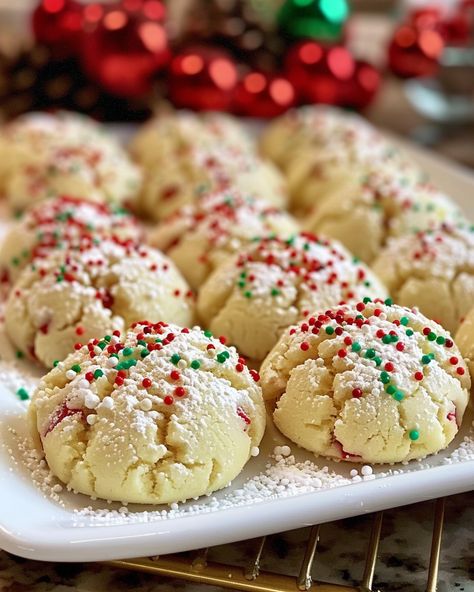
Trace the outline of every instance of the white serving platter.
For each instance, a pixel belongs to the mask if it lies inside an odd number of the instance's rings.
[[[182,504],[177,508],[130,505],[125,514],[120,504],[110,504],[66,491],[58,492],[58,481],[48,480],[47,467],[38,467],[24,447],[27,430],[25,415],[27,403],[21,402],[15,393],[19,387],[32,388],[41,371],[23,362],[17,362],[0,325],[0,548],[24,557],[52,561],[100,561],[168,553],[230,542],[347,517],[474,489],[474,433],[472,403],[465,417],[460,433],[448,449],[424,461],[388,467],[365,468],[366,476],[351,477],[350,471],[359,466],[344,462],[338,463],[315,457],[291,444],[269,423],[258,457],[251,459],[239,477],[226,489],[208,498]],[[457,166],[429,153],[405,144],[404,146],[425,169],[435,183],[453,197],[474,221],[474,176]],[[274,447],[289,445],[295,458],[274,459]]]

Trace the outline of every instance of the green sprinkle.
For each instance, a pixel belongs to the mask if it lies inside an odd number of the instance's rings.
[[[436,343],[440,345],[444,345],[446,340],[445,339],[443,336],[438,336],[436,340]]]
[[[59,360],[54,360],[53,363],[53,367],[57,367],[59,363]]]
[[[72,370],[77,373],[79,373],[81,370],[81,366],[77,364],[76,364],[72,366],[71,369]]]
[[[105,341],[109,343],[111,341],[111,337],[110,335],[106,335],[104,338]]]
[[[392,395],[396,393],[397,392],[397,388],[393,385],[388,385],[385,390],[386,390],[387,394]]]
[[[241,288],[245,287],[246,283],[246,281],[244,280],[239,280],[237,283],[237,285]]]
[[[194,369],[196,370],[200,368],[201,364],[202,363],[198,360],[193,360],[190,365],[192,369]]]
[[[409,324],[409,320],[408,317],[403,317],[400,319],[400,323],[405,326],[407,326]]]
[[[409,436],[412,441],[415,441],[420,438],[419,437],[420,434],[419,434],[418,430],[412,430],[409,432]]]
[[[426,354],[422,356],[421,360],[422,364],[428,364],[430,363],[432,359],[430,355],[426,355]]]
[[[271,293],[272,296],[278,296],[281,292],[280,290],[276,288],[272,288]]]
[[[391,342],[398,342],[399,339],[397,335],[396,334],[392,334],[391,336],[390,334],[390,338]]]
[[[385,298],[384,304],[388,306],[392,306],[393,304],[393,300],[391,298],[387,298],[386,300]]]
[[[97,379],[103,376],[104,374],[102,370],[100,369],[96,369],[94,372],[94,378]]]
[[[364,284],[365,287],[371,287],[371,285],[372,285],[370,281],[365,281]]]
[[[376,355],[376,353],[374,349],[370,348],[368,349],[367,349],[365,353],[365,357],[371,359],[375,357]]]
[[[212,338],[212,333],[210,331],[206,330],[205,332],[204,330],[204,335],[208,338]]]
[[[384,344],[388,344],[391,343],[391,335],[387,334],[383,336],[382,340]]]
[[[22,401],[27,400],[29,399],[29,395],[26,389],[22,387],[18,389],[16,393],[17,395]]]
[[[244,294],[245,297],[250,299],[251,297],[252,299],[252,292],[250,291],[245,291]]]
[[[398,390],[395,390],[397,391],[393,394],[393,398],[397,401],[399,402],[403,400],[405,395],[404,394],[402,391]]]
[[[427,339],[430,341],[435,341],[437,336],[436,335],[434,332],[430,332],[427,336]]]
[[[380,375],[380,379],[382,383],[387,384],[391,381],[389,374],[385,371],[382,371]]]
[[[121,362],[119,363],[115,366],[116,371],[117,370],[118,371],[124,369],[125,369],[125,367],[124,363]]]
[[[408,336],[412,336],[414,333],[412,329],[407,329],[406,331],[406,335]]]
[[[244,271],[240,273],[240,277],[243,279],[245,279],[247,277],[247,273],[248,272]]]
[[[217,362],[222,363],[224,363],[225,362],[227,358],[224,354],[224,352],[220,352],[216,357]]]
[[[16,353],[16,357],[17,359],[21,359],[24,358],[24,354],[21,350],[17,350]]]
[[[110,356],[110,357],[114,357],[118,359],[119,357],[120,356],[116,353],[112,353]]]
[[[143,358],[147,357],[151,352],[147,349],[143,349],[142,351],[141,349],[140,356]]]
[[[359,352],[361,350],[361,346],[358,342],[354,342],[351,347],[351,350],[357,352]]]
[[[363,303],[367,304],[368,303],[372,301],[373,300],[369,297],[364,297],[363,299]]]
[[[156,338],[155,341],[155,343],[162,343],[162,339],[158,338]]]
[[[133,351],[133,349],[129,347],[127,347],[122,350],[123,357],[124,356],[128,357],[128,356],[132,355]]]
[[[310,245],[309,243],[305,243],[303,246],[303,248],[305,251],[309,251],[310,249]]]
[[[141,345],[145,347],[147,346],[147,342],[143,340],[139,340],[138,339],[137,344]]]
[[[102,341],[97,344],[99,348],[103,350],[103,348],[104,350],[106,346],[107,348],[107,342],[103,341]]]
[[[179,362],[181,358],[179,354],[173,354],[171,357],[171,362],[175,365]]]
[[[11,261],[13,266],[18,266],[20,263],[20,259],[17,257],[13,257]]]
[[[325,327],[325,330],[326,334],[331,335],[334,333],[334,328],[332,326],[329,326]]]

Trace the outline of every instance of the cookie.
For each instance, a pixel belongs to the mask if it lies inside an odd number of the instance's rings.
[[[325,235],[340,241],[353,253],[367,263],[373,261],[390,237],[435,228],[444,222],[454,224],[465,222],[465,217],[453,201],[429,185],[415,183],[401,171],[397,171],[391,166],[377,166],[361,167],[357,175],[348,174],[345,182],[341,184],[330,199],[323,200],[308,217],[305,227],[310,231]]]
[[[298,225],[291,215],[282,210],[270,205],[264,201],[233,190],[229,190],[203,198],[192,204],[185,206],[159,224],[149,235],[149,243],[166,253],[175,263],[193,289],[198,289],[216,267],[231,255],[238,253],[241,249],[250,244],[258,237],[274,235],[287,239],[298,231]]]
[[[457,347],[446,330],[417,311],[391,304],[391,300],[371,302],[367,299],[360,303],[333,308],[323,313],[316,314],[286,331],[262,365],[261,380],[265,398],[277,401],[273,420],[282,433],[300,446],[317,454],[336,459],[365,463],[394,463],[420,459],[446,448],[458,432],[468,402],[471,382],[468,370]]]
[[[62,114],[58,116],[33,114],[22,118],[5,127],[0,137],[0,159],[4,160],[0,174],[1,190],[14,211],[22,211],[35,202],[60,195],[69,195],[100,202],[122,203],[134,200],[141,183],[141,172],[131,161],[126,153],[115,140],[106,135],[99,126],[86,118],[68,114]]]
[[[424,315],[435,320],[451,332],[455,332],[464,317],[474,305],[474,230],[470,227],[455,227],[446,225],[438,229],[400,237],[391,240],[372,264],[373,271],[383,280],[396,303],[408,307],[417,306]]]
[[[137,320],[143,319],[173,321],[183,324],[193,323],[193,296],[181,275],[172,262],[158,251],[144,246],[124,245],[112,240],[102,240],[97,246],[91,238],[89,245],[82,244],[80,248],[55,252],[25,268],[10,292],[5,311],[5,324],[7,333],[12,343],[22,352],[50,368],[56,361],[64,358],[79,344],[117,329],[122,330]]]
[[[373,297],[387,297],[386,288],[365,265],[357,262],[339,243],[302,232],[286,241],[278,238],[263,238],[237,256],[224,262],[208,279],[201,288],[198,297],[198,313],[204,324],[214,332],[225,335],[243,354],[260,362],[274,345],[285,328],[297,321],[313,310],[324,310],[343,301],[359,300],[366,295]]]
[[[74,352],[43,378],[32,398],[29,415],[35,437],[39,439],[51,471],[71,489],[94,497],[125,502],[156,504],[177,502],[211,493],[228,485],[240,472],[251,456],[256,454],[265,429],[265,410],[257,373],[248,369],[235,350],[198,328],[188,329],[160,322],[155,324],[143,322],[123,335],[116,331]]]
[[[83,242],[88,243],[92,236],[100,240],[107,237],[115,237],[123,241],[131,240],[135,242],[141,237],[141,232],[134,218],[121,207],[92,202],[65,196],[44,201],[28,210],[20,220],[8,229],[0,249],[0,275],[2,282],[12,283],[17,279],[21,271],[34,259],[43,258],[53,251],[71,247],[79,248]]]
[[[153,168],[160,166],[171,158],[197,148],[224,146],[234,146],[251,152],[255,151],[254,143],[238,119],[226,114],[215,112],[210,112],[197,114],[191,112],[181,111],[161,114],[144,124],[133,138],[129,148],[133,158],[146,169]]]
[[[205,195],[225,190],[232,189],[263,199],[277,207],[285,207],[287,198],[285,182],[278,170],[271,163],[263,161],[253,153],[236,146],[217,146],[192,149],[181,154],[169,155],[161,162],[157,160],[154,168],[148,170],[145,176],[143,187],[138,205],[139,210],[144,216],[156,221],[167,217],[189,203],[194,203]]]

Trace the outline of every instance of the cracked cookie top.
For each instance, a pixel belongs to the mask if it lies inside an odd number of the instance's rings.
[[[234,348],[226,346],[224,338],[217,338],[199,328],[183,328],[162,322],[154,323],[143,321],[133,325],[132,329],[122,335],[119,330],[90,342],[61,362],[42,379],[32,399],[30,410],[31,423],[37,442],[42,444],[50,469],[71,489],[104,499],[141,503],[170,503],[208,494],[227,485],[240,471],[251,455],[255,455],[264,431],[265,411],[257,372],[249,369]]]
[[[422,458],[447,447],[458,431],[469,399],[470,377],[464,361],[450,334],[435,322],[429,320],[416,310],[393,305],[390,299],[373,302],[367,297],[363,302],[334,308],[313,316],[287,330],[262,365],[261,372],[264,397],[277,400],[274,417],[277,427],[288,437],[299,445],[317,454],[355,462],[390,463]]]
[[[117,239],[100,239],[91,237],[78,247],[53,252],[43,259],[36,260],[23,270],[10,293],[5,312],[6,333],[18,349],[49,367],[57,360],[61,360],[72,350],[76,343],[85,341],[116,329],[122,330],[138,319],[147,318],[153,321],[162,320],[189,324],[193,319],[193,294],[172,261],[155,249],[128,243],[123,244]]]
[[[198,299],[198,312],[206,324],[212,331],[224,334],[246,355],[256,360],[262,360],[274,345],[283,330],[312,311],[359,299],[367,295],[373,297],[386,296],[386,289],[371,271],[363,264],[354,259],[339,243],[307,233],[300,233],[286,240],[275,237],[257,239],[253,245],[237,256],[222,263],[201,288]]]

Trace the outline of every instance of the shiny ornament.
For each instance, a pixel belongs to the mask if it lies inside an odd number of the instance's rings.
[[[363,109],[370,105],[376,96],[380,87],[381,82],[381,78],[380,74],[373,65],[363,61],[357,61],[354,70],[353,74],[349,80],[342,84],[340,92],[340,105],[349,108],[359,110]]]
[[[106,4],[89,4],[84,10],[84,25],[85,31],[81,54],[81,62],[87,74],[109,92],[126,97],[140,97],[150,93],[154,76],[166,66],[170,57],[167,33],[164,26],[165,16],[165,6],[160,0],[124,0],[120,3]]]
[[[445,46],[445,42],[441,33],[434,28],[419,28],[411,24],[403,24],[397,29],[389,46],[388,55],[388,60],[391,70],[397,75],[404,78],[417,77],[426,77],[434,75],[437,71],[439,66],[439,59]]]
[[[258,72],[250,72],[243,77],[236,88],[234,107],[236,112],[242,115],[253,117],[265,118],[269,118],[277,116],[296,104],[296,95],[294,87],[286,77],[270,74]]]
[[[64,56],[73,54],[77,52],[80,45],[80,41],[82,32],[82,6],[74,0],[42,0],[33,11],[31,21],[33,32],[36,42],[46,45],[56,54]]]
[[[286,56],[285,65],[285,70],[289,79],[293,84],[300,98],[305,102],[314,103],[337,104],[341,103],[341,94],[344,84],[353,78],[355,70],[355,63],[351,54],[345,47],[339,46],[325,47],[314,41],[303,41],[292,47]]]
[[[343,28],[349,14],[349,9],[347,0],[286,0],[280,10],[278,15],[278,19],[280,30],[283,36],[291,38],[309,38],[321,40],[333,41],[341,38],[343,32]]]
[[[210,46],[195,46],[186,49],[174,56],[169,69],[168,90],[170,98],[176,106],[198,110],[216,110],[221,111],[229,109],[232,103],[233,93],[237,83],[237,69],[233,58],[224,50]]]

